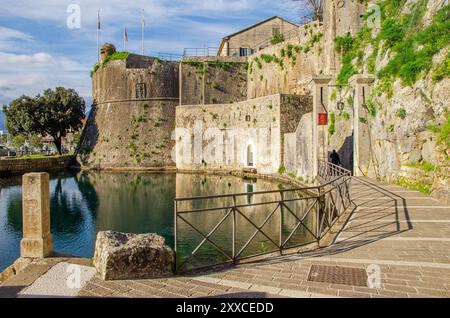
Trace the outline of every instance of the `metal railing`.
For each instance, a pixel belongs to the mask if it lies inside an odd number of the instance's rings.
[[[182,56],[178,54],[167,53],[163,53],[159,52],[158,54],[158,58],[162,59],[160,60],[170,61],[174,61],[176,62],[181,60],[182,58]]]
[[[350,204],[350,188],[351,172],[324,161],[319,161],[319,179],[325,182],[317,186],[293,189],[289,189],[185,198],[177,198],[174,203],[175,247],[177,258],[177,272],[237,262],[275,252],[282,254],[285,250],[319,242],[327,233]],[[192,239],[194,235],[198,236],[199,243]],[[186,241],[182,238],[186,234]]]
[[[213,47],[205,47],[201,48],[185,48],[183,52],[183,56],[186,57],[192,56],[193,57],[208,57],[217,56],[218,54],[219,48]]]

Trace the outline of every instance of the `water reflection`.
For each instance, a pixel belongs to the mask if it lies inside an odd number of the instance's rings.
[[[109,172],[65,172],[51,175],[50,185],[51,215],[51,227],[55,251],[68,255],[91,257],[93,253],[96,233],[102,230],[113,230],[134,233],[157,233],[164,236],[168,244],[173,246],[174,234],[174,198],[222,194],[245,193],[245,195],[237,198],[237,204],[246,205],[278,199],[276,194],[265,196],[256,196],[254,192],[279,189],[279,184],[263,180],[247,180],[230,176],[199,175],[191,174],[163,174],[132,172],[127,173]],[[19,255],[19,247],[22,231],[21,177],[0,178],[0,271],[12,263]],[[219,219],[225,215],[226,210],[220,210],[213,213],[200,213],[189,217],[190,221],[199,225],[204,232],[208,231],[216,225]],[[264,210],[254,206],[246,206],[241,208],[242,213],[259,225],[267,218],[269,208],[275,208],[276,204],[268,204]],[[182,235],[181,250],[190,251],[198,242],[201,237],[187,226],[181,225]],[[255,229],[241,216],[237,216],[237,239],[241,247]],[[231,222],[227,220],[222,225],[214,241],[225,249],[229,248]],[[232,198],[201,201],[186,205],[186,209],[213,207],[219,205],[225,207],[233,203]],[[270,241],[260,234],[250,248],[254,250],[270,248]],[[279,227],[280,218],[278,214],[265,225],[264,230],[272,236]],[[220,253],[213,246],[207,246],[202,253],[206,259],[219,258]],[[287,231],[296,224],[287,218],[283,230]]]

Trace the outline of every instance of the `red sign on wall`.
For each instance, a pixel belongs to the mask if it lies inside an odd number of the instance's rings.
[[[318,113],[318,125],[327,125],[327,113]]]

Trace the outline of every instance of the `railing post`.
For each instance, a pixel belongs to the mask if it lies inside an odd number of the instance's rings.
[[[235,253],[235,249],[236,231],[236,196],[233,196],[232,218],[232,255],[234,265],[236,261]]]
[[[318,189],[317,206],[316,205],[317,221],[316,228],[317,242],[319,243],[321,235],[320,230],[320,208],[321,192],[321,188],[319,185]]]
[[[284,206],[284,192],[282,191],[280,191],[281,200],[280,203],[280,215],[279,234],[279,247],[280,255],[284,254],[283,253],[283,224]]]
[[[177,218],[178,220],[177,213],[177,202],[178,201],[174,200],[174,243],[175,261],[177,257]]]

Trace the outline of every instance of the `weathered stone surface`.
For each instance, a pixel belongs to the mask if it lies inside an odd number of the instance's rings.
[[[105,280],[135,279],[169,275],[173,273],[175,262],[175,255],[171,248],[165,245],[165,239],[155,234],[132,234],[110,231],[98,232],[95,249],[94,264],[100,277]]]
[[[49,177],[48,173],[30,173],[24,175],[22,180],[23,232],[23,237],[21,241],[21,257],[42,258],[48,256],[52,251],[52,237],[50,231],[50,207],[49,184]]]

